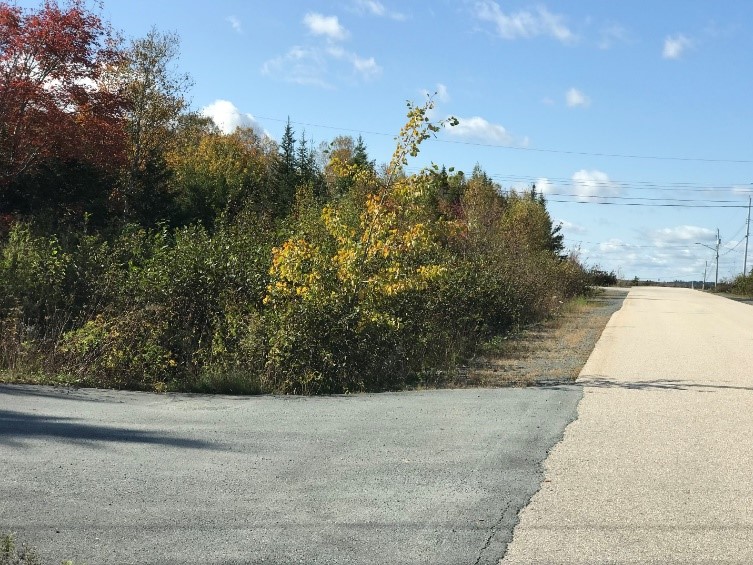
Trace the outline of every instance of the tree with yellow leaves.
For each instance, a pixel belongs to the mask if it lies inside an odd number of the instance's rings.
[[[353,184],[349,199],[337,200],[325,205],[311,233],[294,236],[274,249],[266,303],[278,317],[278,330],[272,339],[269,363],[269,377],[277,388],[296,391],[327,390],[331,391],[359,389],[370,386],[370,379],[385,377],[384,363],[405,364],[404,352],[382,352],[376,342],[393,343],[399,340],[383,338],[399,335],[406,325],[405,310],[419,293],[445,274],[440,239],[453,229],[449,222],[438,221],[428,205],[430,181],[428,173],[406,176],[402,172],[410,157],[418,154],[419,146],[443,125],[432,123],[427,116],[433,102],[429,99],[423,107],[409,104],[408,120],[398,136],[395,152],[384,176],[378,175],[372,167],[333,155],[328,166],[337,177],[350,179]]]

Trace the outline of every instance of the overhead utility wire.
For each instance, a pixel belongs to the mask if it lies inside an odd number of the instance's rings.
[[[720,254],[720,258],[722,256],[725,256],[734,251],[735,251],[744,240],[742,239],[738,241],[738,242],[734,247],[730,248],[726,251],[725,252]]]
[[[665,156],[588,152],[572,151],[557,149],[521,147],[515,147],[496,144],[489,144],[476,142],[442,139],[438,138],[434,140],[441,143],[494,148],[517,151],[536,152],[571,155],[634,159],[679,161],[694,162],[752,164],[753,160],[691,157]],[[290,120],[291,124],[364,134],[394,137],[394,135],[383,132],[379,132],[331,126],[307,122],[298,122]],[[261,116],[254,116],[258,120],[267,120],[279,122],[288,122],[288,120]]]
[[[705,192],[730,191],[735,187],[746,187],[740,194],[753,193],[753,188],[747,188],[747,182],[735,182],[724,184],[715,183],[711,184],[687,182],[664,182],[635,180],[631,181],[611,179],[607,182],[593,182],[598,186],[618,186],[622,188],[634,190],[659,190],[679,192]],[[536,184],[543,179],[556,182],[557,184],[574,185],[579,183],[571,178],[555,177],[544,175],[538,175],[534,176],[497,173],[492,173],[485,171],[486,176],[494,180],[513,182],[523,182],[527,184]],[[409,173],[417,173],[424,169],[413,167],[409,167],[404,170]]]
[[[702,192],[706,193],[723,192],[732,192],[735,185],[743,185],[743,183],[733,183],[726,185],[708,185],[685,183],[660,183],[644,181],[627,181],[611,180],[608,182],[593,182],[594,186],[611,187],[617,186],[622,189],[631,190],[650,190],[680,192]],[[570,186],[581,184],[579,181],[568,178],[546,177],[528,177],[498,174],[488,174],[486,175],[495,180],[511,182],[524,182],[531,185],[539,183],[542,178],[555,183]],[[741,196],[753,192],[753,190],[740,192]]]
[[[626,202],[585,201],[579,200],[569,200],[547,199],[547,202],[583,204],[608,205],[623,206],[646,207],[667,207],[690,208],[742,208],[747,209],[748,205],[724,205],[702,204],[698,205],[694,204],[650,203]]]
[[[595,245],[606,245],[616,247],[634,249],[667,249],[671,250],[676,249],[690,249],[690,245],[687,244],[683,245],[679,244],[675,245],[636,245],[624,242],[594,242],[578,240],[575,238],[570,237],[566,239],[573,240],[573,243]]]
[[[721,203],[739,203],[739,200],[710,200],[688,199],[682,199],[666,197],[633,197],[613,195],[585,195],[566,193],[546,193],[544,196],[549,200],[548,196],[571,197],[581,199],[581,198],[598,199],[632,200],[645,201],[676,202],[686,202],[697,203],[706,202],[714,204]]]

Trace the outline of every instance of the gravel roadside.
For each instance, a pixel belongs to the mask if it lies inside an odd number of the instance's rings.
[[[611,316],[620,309],[629,289],[609,287],[599,289],[593,296],[570,303],[558,317],[527,329],[519,334],[493,343],[460,374],[458,385],[470,387],[531,386],[574,382],[595,346]]]

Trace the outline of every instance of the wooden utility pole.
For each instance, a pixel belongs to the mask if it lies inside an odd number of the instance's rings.
[[[716,269],[714,289],[717,289],[718,282],[719,260],[719,250],[721,242],[719,232],[719,228],[717,228],[717,232],[716,253]]]
[[[744,263],[743,276],[747,276],[747,264],[748,246],[749,234],[751,211],[751,197],[749,196],[748,216],[747,220],[746,239],[744,259]]]

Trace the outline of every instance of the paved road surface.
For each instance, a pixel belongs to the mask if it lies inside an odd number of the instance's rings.
[[[545,463],[545,483],[523,512],[503,563],[753,563],[753,307],[685,289],[635,288],[611,320],[580,376],[585,395],[578,408],[578,419],[567,428],[563,441],[555,447]]]
[[[197,563],[340,564],[495,564],[503,554],[518,512],[541,484],[541,462],[573,417],[582,393],[579,386],[542,389],[458,390],[319,398],[246,398],[148,394],[89,390],[69,391],[40,387],[0,386],[0,530],[17,532],[19,538],[37,547],[48,564],[70,557],[89,565]]]

